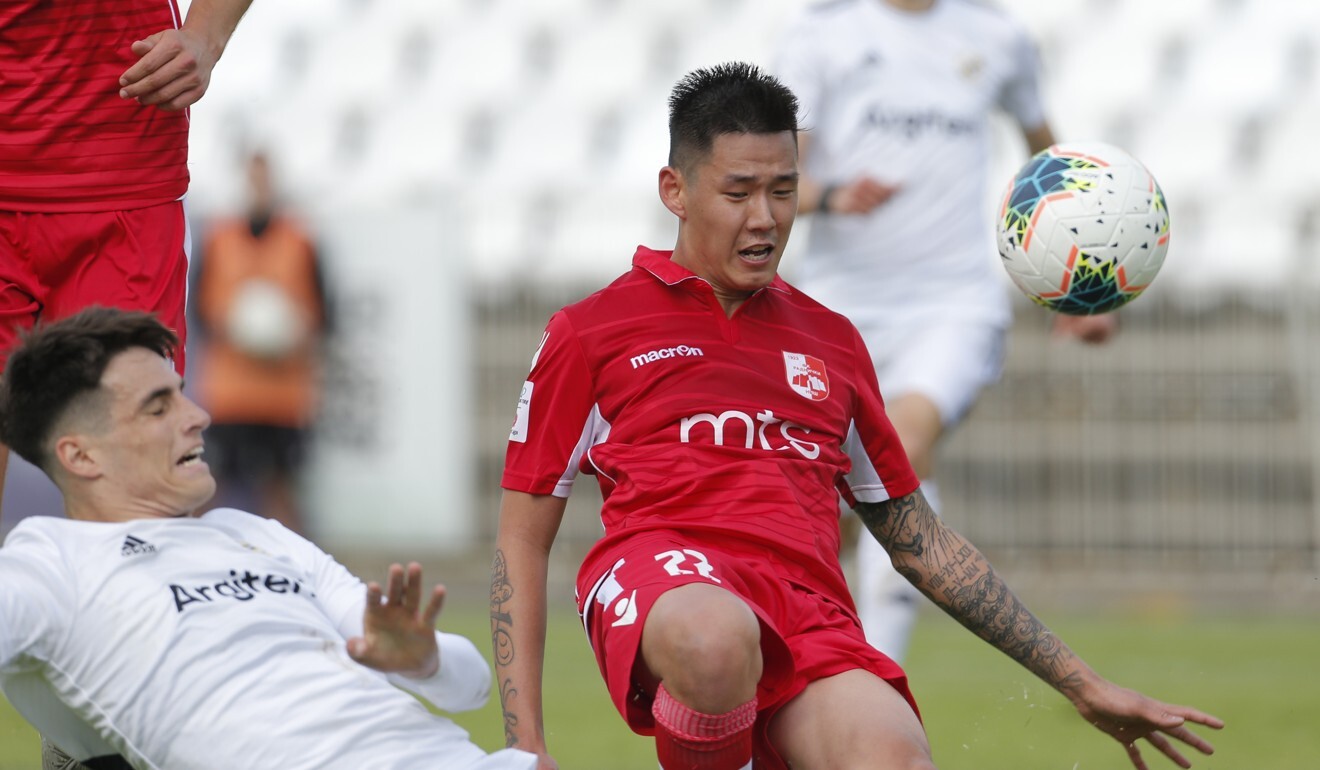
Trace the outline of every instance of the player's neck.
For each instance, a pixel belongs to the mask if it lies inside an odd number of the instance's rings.
[[[935,4],[937,0],[880,0],[891,7],[904,11],[913,12],[922,12],[930,10]]]
[[[190,518],[196,515],[195,511],[180,512],[167,507],[159,503],[147,500],[105,496],[98,494],[83,494],[66,492],[64,496],[66,518],[83,521],[113,523],[137,520],[157,520]]]

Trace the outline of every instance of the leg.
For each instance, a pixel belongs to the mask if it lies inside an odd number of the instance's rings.
[[[908,702],[887,682],[864,670],[856,669],[813,682],[774,716],[769,728],[769,739],[791,768],[803,770],[934,770],[929,744],[921,724]]]
[[[645,620],[641,646],[641,678],[646,685],[654,683],[657,752],[664,770],[699,768],[714,770],[737,770],[751,767],[752,729],[756,715],[756,689],[762,673],[759,620],[747,604],[730,592],[711,584],[691,583],[667,591],[656,600]]]

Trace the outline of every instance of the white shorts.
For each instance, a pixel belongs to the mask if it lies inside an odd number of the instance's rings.
[[[997,381],[1002,371],[1005,348],[1006,329],[1002,325],[984,320],[946,317],[931,314],[895,324],[858,327],[875,365],[882,396],[889,402],[908,394],[919,394],[935,403],[945,429],[955,426],[973,405],[981,389]]]

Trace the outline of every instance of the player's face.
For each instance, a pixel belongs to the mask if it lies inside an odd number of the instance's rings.
[[[678,215],[683,223],[673,259],[709,282],[725,307],[730,312],[751,294],[769,285],[775,276],[797,211],[797,149],[794,134],[788,131],[769,134],[723,134],[716,137],[709,153],[686,174],[672,169],[669,189],[662,171],[662,194],[668,207]]]
[[[109,429],[92,437],[90,445],[103,479],[113,491],[112,497],[151,515],[180,516],[192,513],[214,494],[216,483],[202,458],[202,431],[210,424],[210,416],[182,393],[182,380],[164,358],[144,348],[132,348],[113,357],[102,377],[102,386],[110,393]]]

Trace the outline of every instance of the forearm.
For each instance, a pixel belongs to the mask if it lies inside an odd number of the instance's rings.
[[[190,6],[182,29],[200,36],[205,42],[214,62],[219,59],[240,20],[251,4],[252,0],[193,0]]]
[[[1027,609],[1011,591],[980,552],[961,535],[945,526],[919,491],[905,497],[877,504],[859,504],[857,511],[870,532],[886,547],[897,570],[953,618],[1071,699],[1096,674]]]
[[[492,570],[490,612],[495,671],[505,728],[506,746],[542,753],[545,748],[542,699],[546,621],[546,578],[548,566],[548,551],[502,533],[497,541]]]

